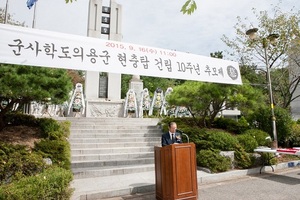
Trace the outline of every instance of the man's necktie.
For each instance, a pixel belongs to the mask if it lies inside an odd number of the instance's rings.
[[[172,143],[176,142],[175,141],[175,137],[173,133],[172,135]]]

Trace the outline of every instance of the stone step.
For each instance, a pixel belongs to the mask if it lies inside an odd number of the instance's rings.
[[[71,165],[72,169],[81,168],[99,167],[116,166],[122,166],[126,165],[129,166],[145,164],[154,164],[154,159],[153,157],[151,158],[140,158],[121,160],[105,160],[101,161],[97,160],[85,161],[75,161],[71,163]]]
[[[161,135],[159,134],[153,135],[155,134],[146,134],[142,135],[136,134],[131,134],[127,133],[129,134],[115,134],[109,135],[103,134],[81,134],[71,135],[73,136],[69,138],[69,141],[79,140],[86,139],[94,139],[96,140],[101,139],[99,140],[104,139],[102,140],[108,139],[108,142],[111,138],[112,140],[123,139],[131,139],[134,141],[132,142],[140,141],[140,139],[148,139],[145,141],[151,141],[151,139],[156,139],[161,138]]]
[[[157,126],[153,126],[131,125],[115,125],[117,124],[109,125],[91,125],[81,124],[73,125],[72,123],[71,130],[84,129],[96,129],[111,130],[113,127],[113,129],[122,130],[126,130],[130,129],[137,130],[146,130],[151,129],[158,130],[161,128]]]
[[[83,117],[81,118],[66,118],[66,120],[70,121],[72,125],[83,124],[97,124],[101,125],[102,124],[107,125],[109,124],[114,125],[118,124],[132,125],[142,124],[151,125],[156,125],[158,124],[160,120],[156,118],[87,118]]]
[[[81,169],[81,168],[72,169],[73,174],[75,179],[91,178],[96,177],[100,177],[117,175],[121,175],[128,174],[146,172],[153,171],[156,169],[155,168],[154,164],[143,164],[145,165],[140,165],[130,166],[126,165],[124,166],[104,167],[98,168],[100,167],[94,167]]]
[[[130,133],[132,134],[144,136],[143,134],[161,134],[160,131],[161,130],[142,130],[144,131],[138,130],[120,130],[122,131],[115,129],[106,130],[100,129],[83,129],[79,130],[79,129],[77,130],[71,130],[72,132],[71,137],[75,135],[88,134],[95,133],[93,134],[110,135],[126,134]]]
[[[157,138],[156,141],[144,142],[133,142],[115,143],[101,143],[104,141],[101,139],[96,139],[98,140],[92,139],[72,139],[71,145],[71,149],[76,149],[83,148],[81,149],[92,148],[109,148],[128,147],[136,147],[159,146],[160,144],[160,138]]]
[[[102,126],[106,127],[111,126],[115,126],[120,128],[123,127],[128,127],[126,126],[130,127],[128,128],[136,126],[138,127],[143,126],[145,127],[149,126],[153,128],[157,127],[158,128],[161,126],[156,123],[137,123],[136,122],[130,123],[124,122],[120,123],[116,122],[98,122],[92,122],[74,123],[74,124],[71,122],[72,125],[71,126],[76,128],[77,127],[81,126],[84,127],[97,127]]]
[[[136,143],[143,142],[151,142],[155,141],[160,142],[161,138],[159,137],[133,137],[115,138],[106,138],[96,137],[98,138],[92,137],[88,138],[81,136],[83,137],[78,136],[80,137],[69,139],[72,140],[77,139],[79,140],[84,139],[82,140],[94,139],[94,141],[99,141],[100,139],[102,143],[118,143],[125,142],[123,143],[130,142],[138,142]]]
[[[138,122],[145,121],[159,121],[159,119],[157,118],[128,118],[112,117],[66,117],[65,119],[73,122],[84,121],[109,121],[107,122],[116,121],[140,121]]]
[[[127,153],[144,152],[152,152],[154,151],[154,147],[152,146],[148,146],[146,147],[136,147],[118,148],[94,148],[80,149],[82,148],[76,149],[71,149],[71,155],[78,155],[95,154],[101,154],[118,153]]]
[[[78,179],[86,181],[92,178],[102,178],[118,175],[124,175],[138,173],[154,172],[154,146],[160,146],[162,132],[160,126],[158,125],[159,119],[151,118],[140,119],[138,118],[67,118],[71,123],[69,140],[71,149],[71,167],[75,180]],[[110,194],[115,191],[109,191]]]
[[[81,161],[92,161],[97,160],[101,161],[106,160],[118,160],[125,159],[144,158],[153,158],[153,152],[136,152],[138,153],[133,152],[135,153],[118,153],[102,154],[98,154],[74,155],[71,156],[71,160],[72,162]]]

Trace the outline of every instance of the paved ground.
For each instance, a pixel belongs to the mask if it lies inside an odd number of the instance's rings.
[[[264,200],[268,199],[273,200],[278,200],[299,199],[300,179],[300,168],[293,169],[289,168],[283,170],[272,172],[248,176],[234,180],[211,184],[205,185],[200,186],[198,199],[205,200],[220,200],[218,199],[227,200]]]
[[[230,180],[211,183],[207,184],[207,183],[200,184],[198,187],[198,199],[205,200],[220,200],[218,199],[227,200],[266,200],[264,199],[276,200],[299,199],[300,179],[300,167],[295,167],[291,168],[285,168],[277,170],[274,172],[265,172],[261,174],[245,175],[247,176],[232,179]],[[144,194],[128,195],[124,196],[106,199],[107,200],[155,200],[155,193],[153,192]]]

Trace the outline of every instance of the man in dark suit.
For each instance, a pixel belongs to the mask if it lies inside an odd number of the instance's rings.
[[[182,143],[182,141],[180,133],[176,132],[177,126],[178,125],[174,122],[170,122],[168,125],[169,131],[163,134],[161,139],[161,143],[163,147],[164,146],[176,143]]]

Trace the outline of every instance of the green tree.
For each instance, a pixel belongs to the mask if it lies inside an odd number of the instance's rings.
[[[236,37],[232,39],[224,35],[223,35],[222,40],[233,50],[232,55],[239,59],[242,67],[245,66],[255,66],[255,70],[260,72],[266,79],[266,61],[268,61],[270,71],[272,76],[276,68],[277,69],[283,69],[281,75],[275,77],[271,76],[272,86],[272,90],[277,93],[274,96],[278,106],[285,108],[289,108],[291,100],[292,102],[296,98],[290,98],[294,95],[295,89],[299,83],[299,73],[293,75],[287,83],[287,71],[283,70],[289,65],[287,64],[288,58],[288,53],[292,46],[293,46],[294,38],[299,38],[300,32],[299,26],[300,18],[299,11],[294,14],[292,9],[289,13],[285,13],[280,10],[280,6],[273,7],[274,15],[270,16],[267,11],[263,11],[259,12],[253,8],[253,12],[258,22],[257,27],[259,27],[258,33],[259,37],[251,41],[246,34],[247,29],[248,30],[251,23],[240,17],[238,17],[238,21],[234,27],[236,31]],[[269,35],[276,33],[279,37],[275,43],[271,43]],[[264,50],[268,53],[265,55]],[[278,97],[283,99],[281,101]]]
[[[243,79],[247,79],[248,80],[250,85],[255,88],[262,90],[266,90],[267,88],[266,81],[265,72],[260,70],[261,69],[257,69],[257,66],[253,66],[247,65],[241,66],[240,64],[240,72]]]
[[[268,106],[269,104],[266,103],[268,98],[268,95],[264,95],[261,89],[254,86],[246,79],[243,79],[243,85],[237,87],[237,93],[235,94],[235,98],[237,103],[236,107],[240,110],[242,114],[247,120],[248,121],[249,116],[251,116],[255,111]]]
[[[121,77],[121,98],[125,99],[124,98],[126,97],[126,93],[128,92],[129,88],[129,83],[132,77],[132,75],[124,74],[122,74]]]
[[[192,81],[187,81],[181,85],[175,87],[172,93],[168,97],[168,101],[169,105],[173,105],[184,106],[188,108],[192,115],[196,123],[201,127],[210,127],[216,116],[222,111],[226,109],[232,109],[237,108],[241,110],[246,114],[250,112],[254,108],[259,106],[258,101],[261,95],[260,96],[259,90],[254,90],[249,84],[239,85],[228,85],[224,84],[208,83]],[[207,125],[206,123],[206,118],[209,118]],[[199,122],[199,117],[201,117]]]
[[[67,75],[67,70],[61,69],[46,68],[29,66],[22,66],[6,64],[0,64],[0,109],[0,131],[4,128],[5,124],[4,123],[3,118],[5,114],[12,111],[15,105],[20,105],[17,107],[22,108],[23,105],[31,102],[32,101],[43,102],[49,100],[55,104],[59,104],[69,99],[69,93],[72,89],[72,85],[71,78]]]
[[[284,109],[279,107],[275,107],[274,112],[275,110],[276,122],[277,138],[280,146],[287,146],[290,138],[292,134],[292,127],[293,121],[288,111]],[[255,111],[252,116],[252,120],[248,120],[255,123],[256,127],[254,128],[257,128],[266,132],[271,136],[269,137],[273,137],[272,131],[272,120],[271,111],[269,107],[265,107]]]

